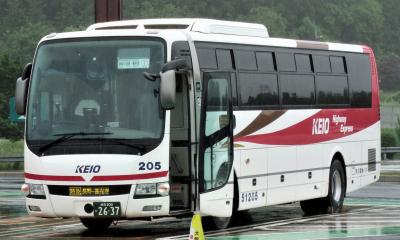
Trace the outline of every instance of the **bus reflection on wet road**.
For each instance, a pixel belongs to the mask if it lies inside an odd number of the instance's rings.
[[[210,231],[206,233],[207,239],[243,239],[247,240],[254,239],[282,239],[286,240],[309,239],[400,239],[400,183],[382,183],[378,182],[360,191],[350,195],[346,199],[343,213],[332,215],[304,216],[298,203],[269,207],[242,213],[236,220],[231,228],[221,231]],[[190,223],[190,218],[177,219],[173,218],[154,219],[151,221],[121,221],[116,225],[103,232],[88,232],[77,219],[44,219],[27,216],[22,195],[16,189],[0,190],[0,238],[12,237],[35,238],[78,238],[93,237],[100,238],[123,237],[138,237],[145,239],[165,238],[170,239],[187,239]]]

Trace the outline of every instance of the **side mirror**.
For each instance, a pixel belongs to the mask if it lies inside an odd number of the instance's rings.
[[[26,112],[27,94],[30,80],[32,68],[32,64],[28,63],[25,67],[22,73],[22,76],[18,78],[16,82],[15,97],[15,110],[17,114],[21,115],[25,115]]]
[[[172,109],[176,106],[175,105],[176,85],[175,70],[168,70],[168,71],[160,73],[160,79],[161,77],[160,86],[160,100],[162,108],[168,110]]]
[[[186,60],[182,59],[175,59],[165,64],[162,68],[160,75],[161,82],[160,83],[160,95],[161,105],[163,109],[169,110],[174,108],[175,106],[176,84],[176,80],[175,76],[176,72],[182,70],[186,70],[188,67]]]

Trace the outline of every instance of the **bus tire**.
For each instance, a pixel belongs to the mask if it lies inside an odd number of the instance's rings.
[[[301,208],[305,214],[306,215],[315,215],[323,212],[323,201],[326,199],[322,198],[318,198],[320,199],[315,199],[300,201],[300,204]]]
[[[202,218],[202,224],[205,230],[218,230],[225,229],[229,226],[231,219],[231,217],[219,217],[207,216]]]
[[[330,167],[329,184],[328,196],[323,198],[314,199],[302,201],[300,203],[301,208],[306,215],[313,215],[323,213],[336,213],[341,211],[343,204],[345,194],[346,190],[346,182],[344,169],[342,163],[338,160],[335,159]]]
[[[105,218],[80,218],[81,223],[89,230],[92,231],[103,231],[105,230],[110,226],[113,221],[113,219]]]
[[[342,164],[339,160],[334,160],[332,164],[330,169],[329,182],[329,188],[328,195],[325,200],[326,206],[324,210],[328,213],[336,213],[340,212],[343,206],[344,197],[346,192],[346,180],[345,175],[344,168]]]

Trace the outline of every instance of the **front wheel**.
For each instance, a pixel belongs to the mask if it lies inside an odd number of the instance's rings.
[[[103,231],[107,229],[111,224],[113,221],[113,219],[104,218],[80,218],[81,223],[89,230],[92,231]]]
[[[217,229],[219,230],[227,228],[229,226],[231,219],[231,217],[219,217],[207,216],[203,218],[204,228],[208,230],[212,230]],[[219,187],[224,186],[229,176],[228,167],[228,166],[225,162],[220,167],[217,174],[215,182],[215,187]]]
[[[205,216],[207,217],[203,217],[203,225],[204,229],[209,230],[219,230],[227,228],[229,226],[231,219],[231,217],[219,217]]]
[[[341,211],[343,204],[345,194],[346,190],[346,181],[345,174],[343,166],[339,160],[334,160],[332,164],[330,169],[329,184],[328,196],[324,198],[313,199],[309,200],[301,201],[300,204],[303,211],[306,215],[312,215],[322,213],[336,213]]]

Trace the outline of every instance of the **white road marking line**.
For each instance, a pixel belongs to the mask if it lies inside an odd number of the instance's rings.
[[[322,220],[321,223],[338,223],[336,224],[345,223],[400,223],[400,219],[396,221],[392,220],[386,221],[377,221],[361,220],[345,220],[341,221],[333,220]]]
[[[53,229],[56,230],[63,229],[74,228],[79,226],[82,227],[82,224],[80,223],[73,223],[75,224],[62,225],[54,226]]]
[[[365,219],[363,218],[368,219],[379,219],[377,218],[382,219],[400,219],[400,216],[396,214],[398,214],[399,213],[395,214],[393,215],[395,216],[357,216],[341,217],[337,217],[337,219],[343,218],[346,219]]]
[[[275,221],[267,222],[267,224],[263,223],[254,224],[245,226],[230,228],[223,230],[219,230],[206,232],[207,237],[216,236],[222,234],[230,234],[244,232],[248,231],[252,229],[257,230],[263,230],[263,228],[267,228],[269,226],[278,226],[287,225],[293,223],[297,223],[310,221],[318,219],[334,217],[336,216],[351,215],[356,214],[360,212],[364,212],[375,208],[370,207],[357,209],[353,212],[342,213],[338,214],[332,214],[334,215],[328,214],[319,215],[312,217],[300,217],[296,218],[286,219]],[[163,238],[158,238],[163,240],[174,239],[185,239],[188,237],[188,233],[184,235],[180,235]]]

